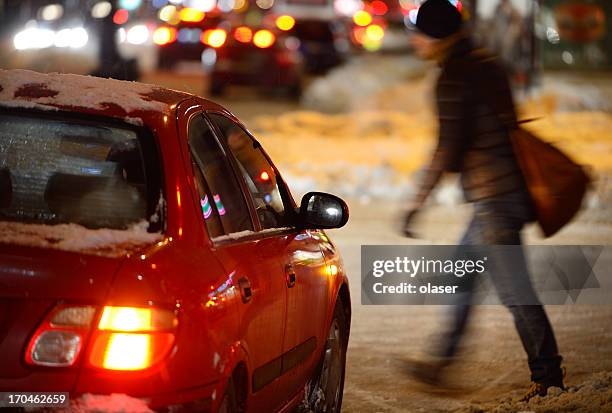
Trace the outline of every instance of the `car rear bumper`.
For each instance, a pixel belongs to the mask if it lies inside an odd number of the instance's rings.
[[[103,411],[107,413],[122,412],[142,413],[147,412],[171,412],[175,413],[182,412],[199,412],[203,413],[212,412],[216,405],[215,400],[218,393],[218,381],[203,386],[166,393],[157,394],[146,397],[126,395],[119,390],[111,394],[96,394],[95,392],[82,394],[76,394],[70,393],[70,400],[69,411]],[[66,390],[51,386],[35,390],[45,392],[54,391],[61,392]],[[49,412],[48,408],[37,410],[28,407],[27,411]],[[35,391],[31,389],[13,390],[11,387],[11,391],[20,392]],[[10,388],[6,386],[5,391]]]
[[[71,400],[70,410],[77,411],[103,411],[107,413],[131,411],[129,412],[158,412],[162,413],[169,412],[175,413],[184,412],[200,412],[205,413],[212,412],[214,402],[215,386],[213,385],[197,390],[191,389],[185,392],[163,395],[157,395],[147,398],[139,398],[117,393],[108,395],[88,394],[77,396]]]

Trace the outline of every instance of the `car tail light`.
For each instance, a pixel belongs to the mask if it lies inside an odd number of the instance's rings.
[[[54,309],[38,328],[30,341],[26,350],[26,363],[36,365],[63,367],[74,365],[82,350],[84,342],[96,312],[96,308],[91,306],[72,306],[60,305]]]
[[[153,38],[154,43],[161,46],[175,42],[177,38],[177,32],[175,28],[171,27],[159,27],[154,31]]]
[[[234,37],[238,42],[245,43],[250,43],[253,37],[253,35],[252,31],[249,27],[243,26],[239,26],[241,27],[236,28],[234,32]]]
[[[176,326],[178,322],[175,314],[171,311],[153,308],[119,307],[105,306],[93,337],[89,359],[90,364],[95,367],[112,370],[140,370],[148,368],[162,360],[170,351],[174,343]]]
[[[253,41],[254,45],[260,48],[266,48],[271,47],[274,43],[276,39],[275,35],[271,31],[263,29],[258,31],[254,34]]]
[[[225,30],[221,29],[208,29],[202,33],[201,38],[201,42],[214,48],[218,48],[224,45],[227,38],[227,34]]]

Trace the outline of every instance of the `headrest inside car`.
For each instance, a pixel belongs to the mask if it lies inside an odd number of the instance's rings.
[[[126,227],[146,216],[146,197],[144,185],[138,186],[128,184],[119,176],[106,177],[102,176],[88,176],[59,173],[55,173],[49,179],[45,193],[45,200],[50,211],[58,215],[58,221],[77,223],[89,227]]]

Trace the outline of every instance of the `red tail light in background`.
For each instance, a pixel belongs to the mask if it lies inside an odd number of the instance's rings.
[[[93,336],[89,360],[90,364],[95,367],[112,370],[140,370],[148,368],[162,360],[169,352],[174,344],[175,332],[178,322],[174,313],[167,310],[148,308],[122,307],[112,307],[106,306],[103,310],[98,327]]]
[[[243,26],[239,26],[241,27],[236,28],[234,32],[234,37],[238,42],[245,43],[250,43],[253,37],[253,35],[252,31],[249,27]]]
[[[202,33],[201,38],[201,42],[214,48],[218,48],[224,45],[226,41],[227,37],[227,32],[222,29],[208,29]]]
[[[387,13],[388,11],[388,6],[381,0],[374,0],[370,5],[371,11],[372,9],[373,14],[381,16]]]
[[[254,34],[253,41],[254,45],[260,48],[268,48],[272,46],[275,42],[276,38],[274,34],[271,31],[263,29],[258,31]]]
[[[91,306],[71,305],[58,305],[43,321],[31,339],[26,350],[25,360],[28,364],[55,367],[67,367],[75,365],[84,350],[87,338],[91,331],[91,340],[88,357],[89,363],[93,367],[111,370],[141,370],[151,367],[167,356],[174,344],[178,321],[173,311],[154,308],[120,307],[107,306],[103,308],[98,325],[92,326],[98,308]]]
[[[175,42],[177,39],[177,30],[172,27],[159,27],[154,31],[153,38],[154,43],[161,46]]]

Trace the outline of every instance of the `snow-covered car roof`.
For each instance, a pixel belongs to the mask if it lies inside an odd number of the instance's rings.
[[[132,123],[141,124],[144,118],[151,116],[168,115],[178,103],[193,96],[187,93],[141,83],[79,75],[53,73],[45,74],[27,70],[0,70],[0,107],[32,108],[44,110],[61,110],[83,112],[119,118]]]

